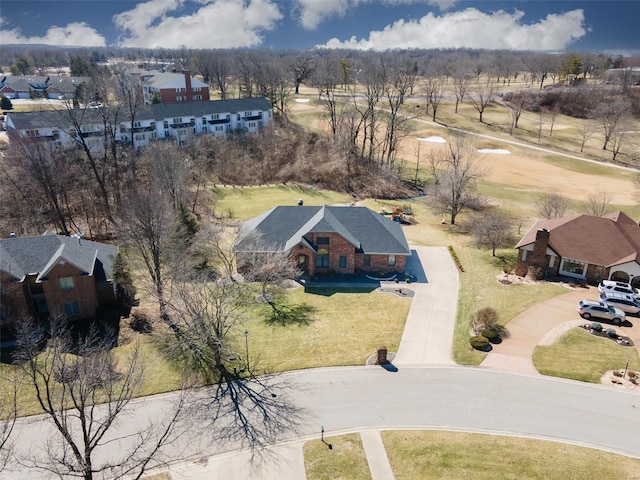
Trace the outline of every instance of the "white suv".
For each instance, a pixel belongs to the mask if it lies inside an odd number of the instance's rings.
[[[607,280],[602,280],[598,286],[599,293],[612,293],[614,292],[621,293],[633,296],[636,299],[640,299],[640,295],[636,289],[625,283]]]
[[[640,313],[640,302],[630,295],[622,293],[604,291],[600,296],[601,301],[613,307],[617,307],[627,313],[636,314]]]

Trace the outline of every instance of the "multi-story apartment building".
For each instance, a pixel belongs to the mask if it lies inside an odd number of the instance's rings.
[[[137,148],[143,147],[156,139],[172,139],[182,146],[190,136],[207,134],[222,138],[230,132],[240,132],[253,133],[268,125],[273,120],[273,107],[264,97],[252,98],[186,103],[145,105],[136,110],[133,120],[130,114],[116,107],[87,108],[69,111],[10,112],[7,116],[6,126],[10,142],[22,138],[38,139],[49,142],[54,147],[64,149],[73,148],[82,140],[92,149],[104,148],[105,137],[117,142],[128,143],[133,142]]]

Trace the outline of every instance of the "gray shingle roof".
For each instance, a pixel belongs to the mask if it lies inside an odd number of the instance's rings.
[[[117,246],[60,235],[46,234],[41,236],[0,239],[0,270],[9,274],[20,281],[28,274],[38,274],[38,280],[45,276],[61,259],[73,265],[82,272],[96,277],[97,280],[110,280],[112,276],[112,263],[118,251]]]
[[[234,251],[248,251],[243,249],[255,248],[253,239],[257,235],[261,244],[268,250],[287,251],[302,241],[304,236],[310,232],[323,233],[336,233],[340,235],[365,254],[383,254],[412,255],[401,227],[399,224],[365,207],[341,206],[279,206],[245,223],[234,246]]]
[[[162,120],[168,118],[185,117],[189,116],[200,117],[210,114],[221,113],[233,113],[258,110],[267,111],[272,109],[271,104],[263,97],[249,98],[185,103],[146,105],[139,108],[136,114],[136,120]],[[71,123],[69,119],[69,113],[65,110],[54,111],[47,110],[45,111],[21,112],[9,112],[8,116],[15,128],[19,130],[56,127],[62,129],[67,129],[71,127]],[[85,115],[82,124],[102,124],[101,119],[96,109],[74,110],[77,115]],[[130,115],[122,108],[118,113],[120,122],[130,121]],[[109,112],[109,107],[102,107],[104,112]]]

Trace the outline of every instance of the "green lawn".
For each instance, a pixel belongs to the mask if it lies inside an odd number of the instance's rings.
[[[597,450],[562,443],[514,437],[439,431],[390,431],[381,433],[396,480],[430,479],[466,479],[481,480],[485,479],[588,480],[626,480],[634,478],[640,470],[640,460]]]
[[[264,306],[255,310],[257,315],[247,323],[249,351],[250,357],[259,358],[259,368],[266,371],[276,372],[324,366],[364,365],[368,357],[376,352],[378,344],[385,344],[390,352],[397,352],[411,300],[390,294],[373,291],[369,293],[357,292],[340,292],[324,289],[316,294],[306,293],[301,287],[287,292],[285,301],[290,305],[305,305],[310,311],[308,324],[273,325],[263,321],[270,307]],[[244,337],[236,340],[236,347],[240,353],[245,351]]]
[[[541,374],[572,379],[587,382],[598,383],[607,370],[623,369],[630,358],[629,369],[640,370],[640,361],[636,347],[624,347],[607,338],[597,337],[590,334],[582,328],[576,328],[569,331],[551,346],[537,346],[533,355],[533,364]]]
[[[212,189],[214,200],[213,208],[220,215],[244,221],[263,213],[276,206],[283,205],[297,205],[298,199],[302,198],[305,205],[316,205],[344,203],[350,204],[353,200],[350,195],[324,190],[310,189],[297,186],[278,185],[280,186],[243,187],[217,187]]]
[[[371,480],[371,476],[359,433],[333,437],[328,437],[324,440],[332,445],[331,451],[326,444],[318,440],[306,442],[304,446],[304,455],[307,480]]]

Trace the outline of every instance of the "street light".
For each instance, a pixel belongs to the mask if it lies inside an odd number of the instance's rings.
[[[248,338],[249,332],[250,331],[246,330],[244,332],[245,340],[246,356],[245,361],[246,359],[246,367],[248,372],[250,372],[249,363],[248,344]]]
[[[321,439],[322,443],[326,444],[327,445],[329,450],[332,450],[332,444],[328,443],[325,441],[324,440],[324,426],[321,426]]]

